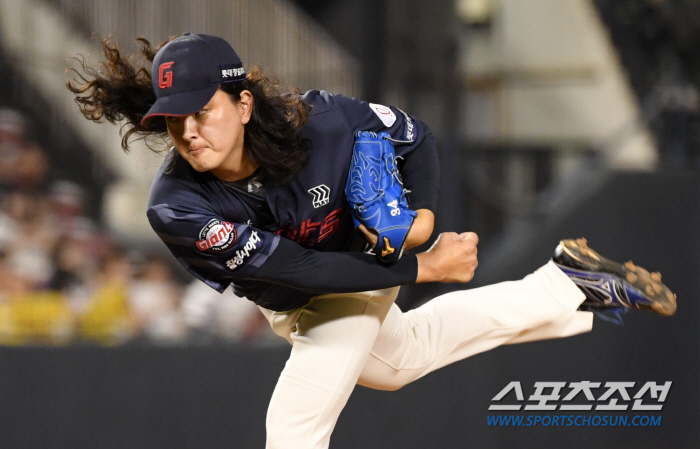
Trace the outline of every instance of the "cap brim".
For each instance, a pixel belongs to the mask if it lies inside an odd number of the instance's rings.
[[[187,92],[177,93],[162,97],[157,100],[142,119],[141,124],[145,126],[152,117],[159,116],[184,116],[192,114],[203,108],[211,99],[219,88],[216,84],[205,88]]]

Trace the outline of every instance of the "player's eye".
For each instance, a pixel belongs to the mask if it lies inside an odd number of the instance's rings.
[[[206,109],[202,109],[198,111],[195,114],[196,117],[200,117],[207,113],[209,111]]]

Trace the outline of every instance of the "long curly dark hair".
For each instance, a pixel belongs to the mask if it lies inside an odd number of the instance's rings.
[[[105,59],[97,68],[88,66],[83,57],[75,57],[82,71],[71,69],[75,76],[67,85],[68,89],[76,95],[75,100],[84,116],[91,121],[115,123],[122,120],[126,121],[121,130],[122,137],[121,146],[128,153],[130,144],[137,140],[144,140],[150,149],[159,152],[156,141],[167,142],[167,129],[164,117],[155,116],[143,126],[141,120],[156,100],[152,87],[151,71],[145,66],[151,65],[158,50],[174,38],[169,39],[154,47],[145,38],[137,38],[136,42],[145,61],[138,62],[136,55],[124,56],[116,44],[106,39],[101,42]],[[264,74],[260,66],[255,65],[243,81],[222,84],[221,88],[235,102],[240,101],[240,93],[244,90],[249,90],[255,99],[250,121],[245,125],[244,146],[251,157],[264,172],[267,179],[279,182],[287,181],[302,169],[308,160],[308,143],[302,138],[301,129],[308,119],[311,106],[303,102],[298,88],[289,94],[281,95],[278,90],[279,84],[277,80]]]

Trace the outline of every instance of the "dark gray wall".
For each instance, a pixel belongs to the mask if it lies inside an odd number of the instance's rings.
[[[448,0],[294,0],[300,7],[330,33],[333,38],[356,58],[361,67],[363,88],[361,99],[373,102],[384,102],[403,109],[424,121],[440,136],[457,134],[461,97],[455,93],[462,89],[461,79],[456,70],[458,60],[456,39],[459,23],[456,17],[454,1]]]

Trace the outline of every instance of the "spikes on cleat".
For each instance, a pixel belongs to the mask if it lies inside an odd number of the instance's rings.
[[[588,310],[600,312],[629,309],[648,309],[665,316],[673,315],[676,310],[676,297],[661,281],[661,273],[651,273],[630,261],[621,264],[607,259],[588,247],[587,241],[583,238],[572,240],[562,240],[555,251],[553,260],[585,294],[586,299],[582,304],[580,310]]]
[[[644,289],[645,293],[649,296],[654,296],[654,289],[651,284],[647,284]]]

